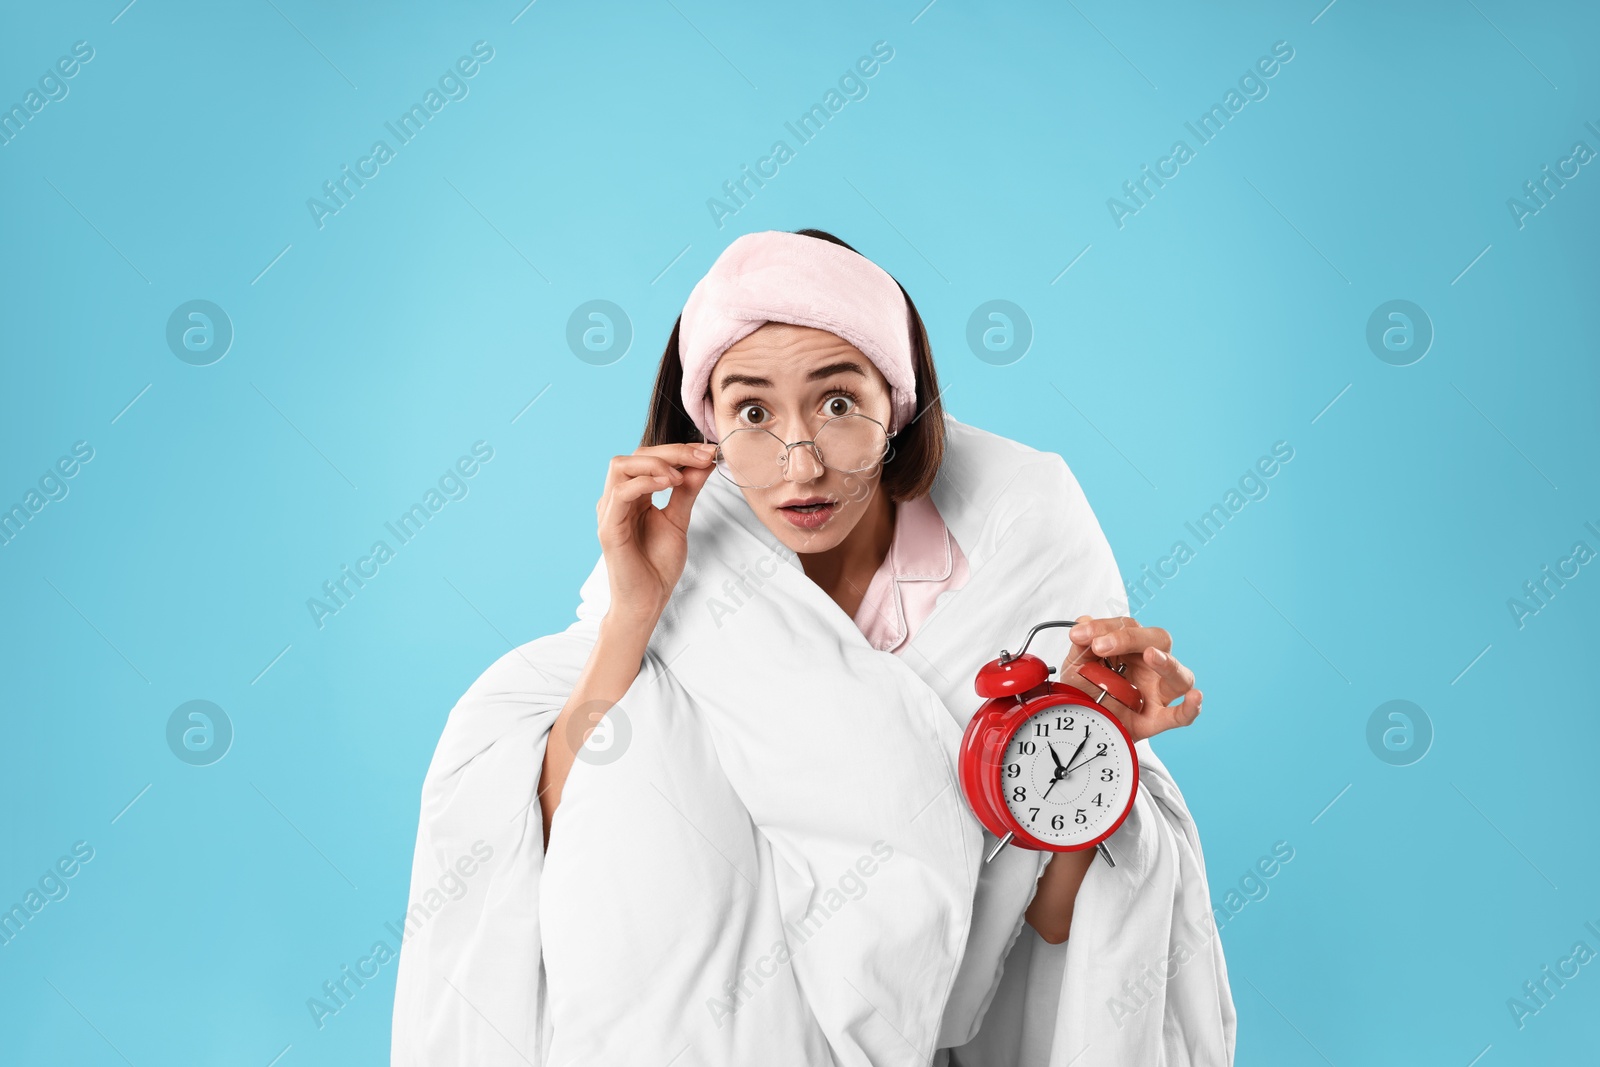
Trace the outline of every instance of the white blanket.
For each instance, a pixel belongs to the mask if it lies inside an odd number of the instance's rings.
[[[1063,459],[947,418],[948,453],[932,497],[972,566],[968,584],[945,595],[902,654],[878,652],[720,476],[710,479],[693,508],[687,565],[635,681],[572,768],[545,852],[536,789],[548,732],[591,650],[609,592],[602,560],[584,584],[576,623],[519,647],[486,669],[452,710],[424,783],[406,936],[398,965],[391,1057],[396,1067],[606,1065],[872,1067],[943,1064],[961,1067],[1232,1064],[1236,1021],[1197,832],[1178,788],[1146,740],[1138,743],[1141,785],[1132,813],[1108,842],[1117,864],[1093,863],[1078,893],[1069,941],[1049,946],[1022,919],[1048,855],[1008,846],[987,866],[981,859],[993,841],[969,811],[956,780],[957,742],[975,708],[974,673],[1041,620],[1121,614],[1126,596],[1104,534]],[[1043,630],[1029,649],[1058,667],[1069,651],[1066,629]]]

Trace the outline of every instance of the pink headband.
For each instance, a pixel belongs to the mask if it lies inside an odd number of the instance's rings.
[[[683,369],[681,400],[685,409],[707,442],[716,439],[716,425],[706,396],[713,367],[725,350],[769,321],[817,328],[835,334],[865,354],[890,383],[893,409],[888,432],[896,432],[916,415],[915,376],[910,340],[910,310],[901,288],[888,273],[861,255],[823,239],[781,231],[764,231],[743,235],[730,244],[691,291],[680,320],[679,348]]]

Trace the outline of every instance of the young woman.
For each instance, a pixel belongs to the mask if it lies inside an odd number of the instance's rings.
[[[798,553],[806,574],[866,631],[881,624],[893,605],[881,603],[885,596],[905,598],[889,552],[904,536],[895,519],[911,504],[926,525],[915,532],[923,543],[949,536],[928,498],[943,453],[944,422],[934,365],[920,314],[906,293],[919,410],[910,425],[894,429],[899,446],[885,462],[891,413],[890,383],[874,363],[842,337],[811,327],[769,321],[727,348],[714,365],[707,401],[720,442],[737,430],[762,430],[777,437],[744,445],[731,456],[706,440],[679,400],[683,374],[676,326],[658,373],[643,443],[632,455],[612,457],[596,512],[612,599],[592,655],[555,725],[543,766],[540,793],[547,841],[567,773],[599,718],[573,728],[575,710],[615,704],[633,683],[652,633],[682,573],[694,499],[708,478],[719,471],[740,487],[754,514],[783,544]],[[1126,617],[1081,618],[1069,633],[1075,650],[1059,671],[1062,680],[1098,695],[1071,670],[1088,655],[1123,666],[1125,675],[1145,699],[1139,713],[1108,700],[1136,741],[1194,721],[1202,707],[1192,672],[1172,656],[1169,632]],[[1068,937],[1076,892],[1096,852],[1088,850],[1054,855],[1025,917],[1049,944]],[[814,438],[823,432],[847,452],[843,470],[830,467]],[[834,235],[807,228],[797,235],[855,250]],[[863,619],[861,608],[870,588],[882,591]],[[843,416],[857,416],[859,426],[823,426]],[[671,488],[665,507],[654,506],[653,494]],[[925,595],[915,602],[925,614],[933,605]],[[872,463],[855,471],[858,455]],[[908,632],[922,620],[906,618]],[[946,579],[940,591],[957,588]]]
[[[1023,629],[1076,605],[1115,603],[1124,592],[1104,536],[1061,458],[958,423],[944,413],[926,332],[913,302],[894,279],[830,233],[751,233],[733,242],[691,294],[664,350],[641,447],[611,460],[596,512],[602,553],[573,626],[502,656],[454,708],[425,783],[411,893],[425,901],[468,847],[491,871],[451,901],[409,912],[395,1003],[393,1063],[669,1062],[693,1047],[691,1062],[970,1064],[1232,1063],[1235,1019],[1192,818],[1147,738],[1196,719],[1202,698],[1166,631],[1123,616],[1082,614],[1056,645],[1060,680],[1099,696],[1075,671],[1088,661],[1110,663],[1139,693],[1132,708],[1103,698],[1137,744],[1140,793],[1130,816],[1107,840],[1117,869],[1090,878],[1097,850],[1048,854],[997,848],[951,785],[959,730],[974,709],[971,672]],[[611,755],[591,755],[591,733],[611,731]]]

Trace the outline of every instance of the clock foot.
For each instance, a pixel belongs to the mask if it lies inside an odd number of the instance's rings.
[[[998,840],[995,846],[985,859],[985,863],[992,861],[998,853],[1002,847],[1011,841],[1013,836],[1012,832],[1007,832],[1002,838]]]
[[[1115,863],[1105,843],[1101,842],[1097,846],[1098,851],[1110,866],[1115,867]]]

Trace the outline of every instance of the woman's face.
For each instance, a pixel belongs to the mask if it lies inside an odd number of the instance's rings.
[[[726,350],[714,366],[709,385],[719,441],[738,428],[768,429],[785,443],[812,439],[828,418],[854,413],[870,416],[888,429],[892,410],[890,387],[880,371],[860,351],[836,335],[818,329],[782,323],[767,323]],[[846,474],[821,465],[811,446],[793,447],[774,484],[763,488],[740,488],[755,514],[787,547],[798,553],[823,552],[840,544],[858,524],[876,495],[882,472],[881,462],[863,471]]]

